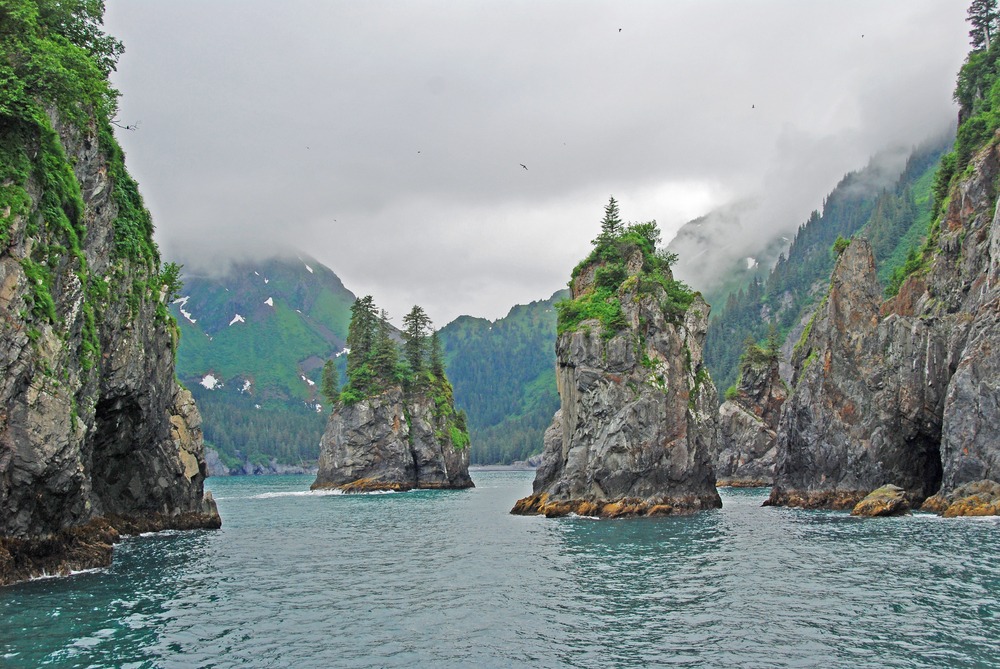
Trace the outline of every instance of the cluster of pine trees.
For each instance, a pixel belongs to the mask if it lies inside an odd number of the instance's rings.
[[[331,404],[338,400],[350,404],[380,393],[393,386],[417,387],[430,385],[445,380],[443,351],[438,333],[433,330],[430,318],[422,308],[415,305],[403,319],[404,329],[401,333],[402,351],[397,343],[395,328],[390,324],[388,312],[378,309],[370,295],[355,301],[351,308],[351,318],[346,345],[348,352],[346,373],[347,379],[343,389],[338,391],[337,374],[332,361],[328,360],[324,367],[321,390]]]

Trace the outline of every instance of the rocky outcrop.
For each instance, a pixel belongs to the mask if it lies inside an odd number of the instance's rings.
[[[437,489],[455,489],[475,487],[468,472],[469,450],[468,445],[455,445],[451,431],[431,391],[404,392],[399,386],[349,405],[335,404],[320,443],[319,471],[313,489],[338,488],[346,492],[364,492],[384,490]]]
[[[557,337],[557,382],[562,404],[544,438],[545,451],[533,485],[533,495],[518,502],[511,513],[561,516],[569,514],[608,517],[676,514],[721,507],[711,460],[717,429],[717,393],[701,358],[710,307],[697,295],[684,312],[667,317],[663,307],[666,297],[660,286],[642,291],[638,275],[644,263],[638,250],[624,263],[628,276],[616,291],[626,326],[617,332],[607,332],[598,319],[585,320]],[[572,285],[572,298],[578,298],[590,292],[598,272],[595,266],[583,267]]]
[[[926,500],[920,510],[936,513],[944,517],[977,516],[993,516],[1000,515],[1000,483],[989,480],[981,480],[967,483],[946,494],[940,493]]]
[[[719,410],[719,427],[718,452],[715,458],[716,486],[749,487],[770,486],[773,482],[776,448],[776,437],[781,408],[789,392],[779,374],[779,357],[765,364],[745,364],[736,395],[722,404]]]
[[[828,296],[816,313],[806,339],[794,354],[796,385],[783,410],[779,424],[775,484],[768,504],[849,509],[888,479],[903,488],[915,505],[938,490],[941,479],[940,453],[941,417],[948,377],[947,340],[929,321],[894,314],[881,318],[882,291],[876,280],[872,250],[865,239],[853,240],[835,265]]]
[[[812,329],[793,361],[798,381],[780,422],[776,485],[769,503],[797,505],[818,496],[860,497],[888,480],[901,486],[914,506],[939,491],[926,505],[942,512],[951,493],[971,482],[1000,480],[1000,267],[1000,223],[997,218],[996,184],[1000,175],[1000,139],[995,138],[974,156],[968,167],[952,187],[940,219],[932,226],[923,268],[907,277],[896,296],[883,302],[873,271],[870,251],[864,239],[852,242],[835,268],[828,300],[816,314]]]
[[[5,197],[20,193],[19,205],[2,210],[3,233],[0,237],[0,538],[0,584],[38,575],[109,564],[111,541],[134,525],[152,522],[158,527],[218,527],[220,522],[213,502],[202,497],[206,471],[200,416],[190,394],[176,383],[174,373],[175,330],[164,308],[166,291],[159,283],[159,259],[142,202],[121,161],[120,151],[96,124],[64,124],[53,111],[51,133],[17,135],[26,164],[34,165],[21,184],[14,180],[3,183]]]
[[[911,515],[910,504],[903,489],[890,484],[881,487],[873,491],[854,507],[851,513],[852,516],[869,517],[879,517]]]

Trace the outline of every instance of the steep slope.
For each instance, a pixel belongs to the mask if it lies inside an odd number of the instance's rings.
[[[448,375],[454,387],[456,405],[467,412],[472,443],[471,462],[480,464],[503,463],[524,459],[541,451],[543,434],[559,404],[555,375],[556,303],[568,296],[568,291],[562,289],[548,299],[512,307],[506,317],[493,321],[463,315],[439,330],[444,349]]]
[[[574,269],[570,300],[560,303],[556,355],[561,408],[545,438],[546,451],[536,475],[532,495],[517,502],[512,514],[559,516],[571,513],[607,517],[675,514],[721,506],[711,462],[716,432],[716,392],[700,356],[709,314],[708,304],[674,280],[669,270],[670,257],[655,252],[659,234],[654,223],[621,226],[613,198],[607,207],[602,233],[591,256]]]
[[[0,40],[5,81],[0,93],[0,330],[0,584],[35,576],[110,564],[112,544],[120,534],[170,528],[219,527],[220,521],[210,497],[202,497],[206,469],[197,406],[174,379],[174,350],[178,334],[163,304],[175,285],[172,271],[162,271],[149,217],[107,120],[115,98],[105,78],[120,48],[100,33],[100,6],[41,13],[33,2],[13,2],[0,7]]]
[[[956,97],[962,104],[955,150],[942,158],[932,186],[934,198],[926,241],[893,276],[885,302],[875,278],[875,263],[867,240],[854,240],[844,251],[835,270],[829,296],[795,355],[795,372],[799,380],[783,412],[779,429],[779,461],[770,504],[837,506],[865,490],[883,484],[896,484],[917,504],[940,485],[940,491],[926,502],[927,507],[948,516],[997,514],[993,493],[1000,478],[1000,356],[996,345],[1000,338],[1000,222],[997,218],[997,185],[1000,174],[1000,116],[991,108],[1000,97],[1000,45],[991,49],[972,52],[960,75]]]
[[[183,295],[170,306],[182,329],[177,366],[178,377],[191,389],[203,410],[206,439],[228,466],[254,472],[252,465],[268,467],[271,460],[286,464],[315,462],[326,416],[319,392],[320,371],[325,361],[343,351],[354,295],[345,288],[335,273],[303,253],[254,261],[234,262],[220,276],[185,274]]]
[[[743,342],[748,335],[757,340],[764,340],[772,323],[794,343],[825,292],[834,263],[829,250],[839,235],[847,238],[859,233],[870,237],[876,249],[876,269],[886,282],[896,267],[903,264],[911,247],[919,245],[930,218],[931,202],[930,184],[941,157],[954,135],[950,134],[921,145],[911,154],[901,174],[888,168],[877,156],[862,170],[847,174],[826,199],[821,212],[814,212],[796,233],[786,253],[780,253],[763,282],[752,276],[746,287],[719,297],[716,316],[711,321],[705,347],[706,363],[720,387],[729,387],[739,380],[738,364]]]

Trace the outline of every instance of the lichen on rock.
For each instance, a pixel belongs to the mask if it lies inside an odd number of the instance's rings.
[[[872,517],[881,517],[911,515],[910,504],[903,489],[897,486],[889,484],[876,489],[868,494],[862,501],[857,504],[851,512],[851,516]]]

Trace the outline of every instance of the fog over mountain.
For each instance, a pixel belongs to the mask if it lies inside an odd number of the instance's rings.
[[[463,313],[497,319],[514,304],[546,297],[565,284],[572,267],[588,250],[609,194],[616,195],[626,220],[658,219],[668,241],[683,223],[722,207],[741,206],[740,228],[748,241],[795,230],[848,170],[861,168],[880,150],[895,155],[950,126],[957,113],[951,98],[955,74],[968,49],[966,1],[823,2],[542,3],[136,2],[109,1],[105,27],[127,45],[113,82],[123,91],[119,121],[138,130],[117,132],[152,213],[165,254],[201,271],[225,269],[228,257],[266,256],[279,247],[300,248],[335,270],[352,292],[371,295],[398,320],[414,303],[422,303],[439,326]]]

